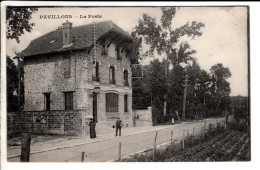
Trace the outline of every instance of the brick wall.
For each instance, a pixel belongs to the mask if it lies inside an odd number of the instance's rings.
[[[80,135],[82,130],[82,115],[81,117],[82,111],[55,111],[43,112],[39,112],[33,111],[35,112],[16,112],[8,113],[7,115],[8,133],[9,135],[17,133],[26,132],[30,132],[36,134],[50,134],[71,135]]]

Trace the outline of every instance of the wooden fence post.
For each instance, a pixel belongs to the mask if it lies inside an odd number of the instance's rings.
[[[171,147],[173,144],[173,131],[171,131]]]
[[[156,151],[156,143],[158,132],[157,130],[156,133],[154,142],[154,146],[153,157],[155,157]]]
[[[205,120],[204,131],[204,140],[205,142],[206,132],[206,122]]]
[[[121,163],[121,142],[119,142],[119,148],[118,155],[118,159]]]
[[[185,128],[183,131],[183,136],[182,147],[183,151],[185,147],[184,141],[185,143],[184,139],[185,141]]]
[[[192,147],[194,144],[195,132],[195,127],[193,127],[192,142]]]
[[[82,152],[81,157],[81,162],[85,162],[84,161],[85,152]]]
[[[21,152],[20,161],[23,162],[29,162],[30,154],[31,137],[30,133],[22,133]]]

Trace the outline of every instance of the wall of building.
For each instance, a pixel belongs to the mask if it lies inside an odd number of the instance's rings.
[[[64,110],[65,108],[64,101],[64,92],[69,91],[74,91],[73,101],[73,105],[74,109],[78,109],[80,104],[78,101],[80,101],[79,99],[83,98],[82,93],[83,90],[82,85],[82,71],[83,67],[81,66],[83,62],[84,58],[84,53],[80,52],[73,52],[71,55],[71,76],[65,78],[63,70],[63,54],[61,53],[57,54],[37,56],[33,58],[25,58],[24,73],[25,100],[24,111],[40,111],[44,110],[44,93],[51,93],[50,96],[51,103],[50,106],[51,110]]]
[[[134,126],[138,127],[139,126],[152,126],[152,107],[148,107],[148,109],[142,110],[133,110],[134,120]]]
[[[84,111],[78,111],[75,110],[71,111],[47,111],[49,112],[41,111],[26,112],[18,113],[20,112],[12,113],[8,113],[7,116],[7,125],[8,135],[12,135],[16,133],[26,132],[30,132],[34,134],[49,134],[72,135],[81,135],[82,133],[82,112]]]
[[[91,67],[93,60],[93,48],[90,52],[85,64],[88,71],[84,81],[85,85],[84,86],[86,102],[83,104],[85,105],[84,110],[87,110],[86,115],[93,115],[93,105],[92,101],[93,101],[92,95],[95,87],[100,87],[100,91],[98,95],[98,123],[104,123],[111,128],[115,124],[117,117],[120,117],[123,122],[124,126],[133,127],[132,110],[132,97],[131,76],[132,76],[130,64],[130,58],[126,56],[125,50],[121,55],[123,60],[118,60],[116,56],[115,49],[116,44],[112,43],[111,44],[108,49],[107,55],[101,55],[101,48],[98,44],[97,49],[97,60],[99,63],[99,72],[100,82],[92,82],[92,75],[93,75]],[[115,93],[119,95],[119,111],[115,113],[106,113],[106,93],[111,93],[109,92]],[[115,66],[115,74],[116,84],[110,84],[109,75],[109,70],[110,66]],[[124,96],[126,93],[128,96],[128,112],[124,113]],[[128,80],[129,86],[124,86],[124,73],[123,75],[124,70],[128,70]]]
[[[85,110],[83,114],[86,116],[89,115],[93,115],[93,100],[92,96],[95,87],[100,87],[100,92],[98,95],[98,119],[99,123],[107,124],[108,126],[112,126],[115,122],[117,117],[121,117],[124,125],[129,127],[133,126],[132,113],[132,97],[131,76],[132,76],[130,64],[130,58],[126,56],[125,50],[121,54],[123,60],[118,60],[115,55],[115,45],[113,42],[108,49],[108,55],[101,55],[101,47],[97,45],[97,59],[99,63],[99,72],[100,82],[92,81],[93,69],[93,47],[90,52],[86,51],[71,51],[71,75],[68,79],[64,77],[63,68],[63,57],[62,53],[48,55],[36,56],[33,58],[29,58],[25,59],[25,64],[24,68],[25,74],[25,102],[24,111],[44,111],[44,93],[51,93],[50,97],[51,103],[50,110],[65,110],[64,92],[69,91],[74,91],[73,96],[73,109]],[[113,92],[119,94],[119,112],[115,113],[106,113],[106,100],[105,93]],[[109,79],[109,70],[110,66],[115,66],[115,74],[116,84],[110,84]],[[128,94],[128,113],[124,112],[124,94]],[[128,80],[129,86],[124,86],[124,70],[128,70]]]

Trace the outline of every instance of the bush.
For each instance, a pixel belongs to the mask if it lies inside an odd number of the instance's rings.
[[[232,130],[244,132],[248,132],[248,125],[245,123],[232,122],[228,124],[228,128]]]

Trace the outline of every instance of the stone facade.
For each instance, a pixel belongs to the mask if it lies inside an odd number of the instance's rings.
[[[78,50],[70,51],[70,59],[71,77],[64,77],[64,64],[63,53],[56,53],[45,55],[41,55],[30,57],[26,57],[24,61],[24,72],[25,100],[24,111],[43,111],[45,108],[44,93],[50,93],[50,110],[65,110],[65,97],[64,92],[73,92],[73,110],[84,110],[82,124],[82,129],[86,129],[88,120],[83,118],[93,114],[93,96],[94,88],[100,88],[97,98],[97,124],[104,124],[110,127],[115,123],[117,117],[121,117],[122,120],[125,126],[133,127],[132,105],[131,68],[130,66],[131,62],[125,51],[121,52],[122,46],[120,50],[120,55],[122,56],[122,60],[118,60],[116,56],[115,49],[117,42],[114,42],[109,45],[106,56],[101,54],[102,49],[100,45],[97,45],[96,52],[97,56],[96,57],[99,64],[99,73],[100,81],[92,81],[93,71],[93,59],[94,47],[90,51],[86,50]],[[111,92],[119,95],[118,106],[118,112],[112,113],[106,113],[106,94]],[[110,66],[115,66],[115,76],[116,84],[110,84],[109,79],[109,70]],[[128,95],[128,112],[124,113],[124,95]],[[124,86],[124,70],[128,70],[128,80],[129,86]],[[108,45],[109,39],[106,42]]]

